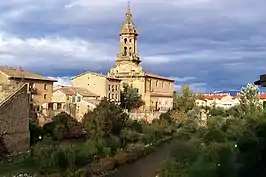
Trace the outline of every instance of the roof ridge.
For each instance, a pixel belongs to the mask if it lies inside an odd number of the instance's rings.
[[[3,99],[0,103],[0,107],[7,101],[12,97],[26,85],[28,84],[25,83],[23,84],[19,87],[15,89],[12,93],[5,97],[5,99]]]

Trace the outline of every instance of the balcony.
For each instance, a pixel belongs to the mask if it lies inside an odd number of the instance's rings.
[[[37,93],[37,88],[33,87],[29,87],[29,92],[32,94],[37,94],[38,92]]]

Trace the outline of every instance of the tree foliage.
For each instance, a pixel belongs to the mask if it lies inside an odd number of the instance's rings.
[[[134,109],[136,109],[144,105],[144,103],[142,99],[140,94],[138,93],[138,89],[133,87],[132,83],[131,85],[124,83],[123,86],[123,88],[121,92],[121,107],[130,111]]]
[[[44,136],[50,136],[54,138],[56,140],[69,139],[80,138],[84,136],[84,133],[82,124],[79,122],[77,120],[66,113],[65,112],[61,112],[63,113],[60,113],[54,117],[53,116],[53,121],[44,125],[42,128],[42,132]]]
[[[231,177],[266,176],[265,164],[266,162],[266,115],[259,101],[259,91],[257,87],[249,83],[246,87],[243,87],[241,91],[240,104],[231,108],[226,110],[221,108],[213,107],[209,109],[206,125],[203,126],[194,121],[195,113],[189,114],[198,107],[193,106],[194,95],[186,88],[183,95],[179,95],[175,101],[175,109],[180,111],[174,113],[185,120],[182,126],[179,128],[178,132],[180,139],[178,140],[185,140],[185,143],[193,148],[179,146],[179,150],[173,150],[172,158],[164,164],[163,168],[161,171],[160,176],[180,176],[184,177],[205,176],[222,177],[226,176]],[[176,153],[181,153],[181,155]]]
[[[113,135],[118,135],[122,132],[121,131],[128,119],[128,116],[123,110],[120,106],[110,102],[109,102],[105,97],[93,111],[88,113],[84,116],[85,128],[87,132],[91,138],[100,137],[105,137]]]

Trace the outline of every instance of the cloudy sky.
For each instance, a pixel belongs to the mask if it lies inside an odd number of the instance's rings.
[[[258,78],[260,74],[266,73],[266,0],[131,0],[131,7],[134,21],[140,34],[139,39],[139,53],[143,62],[144,70],[168,77],[175,78],[177,88],[183,84],[189,84],[193,89],[206,92],[229,89],[239,89],[248,82],[252,82]],[[5,65],[23,68],[43,75],[56,77],[62,83],[66,83],[67,79],[86,70],[105,73],[114,64],[116,55],[118,51],[118,34],[125,16],[127,0],[9,0],[0,2],[0,65]]]

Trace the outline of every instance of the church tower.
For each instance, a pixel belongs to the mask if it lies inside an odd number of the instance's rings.
[[[130,3],[128,1],[128,5],[127,10],[125,15],[125,19],[122,25],[119,36],[119,51],[117,55],[115,66],[114,66],[109,70],[108,74],[109,76],[120,77],[124,77],[136,75],[143,75],[144,73],[143,69],[140,63],[141,63],[140,58],[138,54],[137,41],[138,35],[136,27],[134,23],[133,23],[131,11],[130,7]]]
[[[121,28],[119,36],[120,36],[120,47],[116,62],[126,62],[124,61],[132,62],[138,65],[142,62],[140,61],[137,49],[137,40],[138,34],[135,25],[132,20],[132,16],[130,6],[130,2],[128,2],[128,6],[124,21]]]

